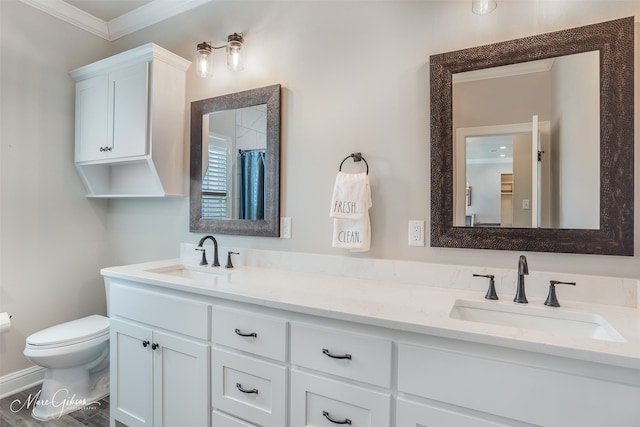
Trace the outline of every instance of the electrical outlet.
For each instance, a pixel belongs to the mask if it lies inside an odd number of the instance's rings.
[[[291,217],[281,217],[280,220],[280,238],[284,238],[289,239],[291,238]]]
[[[423,220],[410,220],[408,223],[408,246],[425,246],[425,237],[424,233],[425,221]]]
[[[527,199],[523,199],[522,202],[522,207],[525,211],[526,210],[530,208],[529,200]]]

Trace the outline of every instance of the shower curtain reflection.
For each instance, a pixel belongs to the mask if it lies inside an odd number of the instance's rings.
[[[265,155],[265,150],[239,150],[240,166],[240,194],[239,219],[256,220],[264,220],[264,201]]]

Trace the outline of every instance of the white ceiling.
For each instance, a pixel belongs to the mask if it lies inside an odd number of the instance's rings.
[[[20,0],[23,2],[40,10],[105,39],[111,41],[172,17],[213,0]]]
[[[125,14],[139,7],[152,2],[154,0],[64,0],[73,6],[86,12],[106,22]]]

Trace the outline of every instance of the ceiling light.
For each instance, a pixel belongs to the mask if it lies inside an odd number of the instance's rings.
[[[213,50],[217,49],[226,48],[227,56],[227,68],[233,71],[241,71],[244,67],[243,59],[244,53],[244,39],[242,33],[235,33],[228,36],[227,43],[220,46],[214,46],[209,42],[202,42],[197,45],[196,64],[196,69],[199,76],[204,78],[212,76],[213,62]]]
[[[493,11],[497,6],[497,0],[472,0],[472,12],[476,14],[487,14]]]

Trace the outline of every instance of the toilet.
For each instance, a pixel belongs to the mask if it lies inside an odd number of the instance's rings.
[[[31,414],[35,419],[46,421],[88,406],[109,394],[109,318],[99,315],[93,315],[56,325],[42,330],[27,337],[24,355],[35,364],[46,368],[41,390]]]

